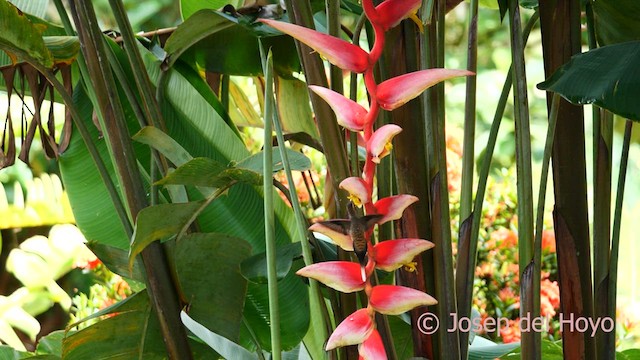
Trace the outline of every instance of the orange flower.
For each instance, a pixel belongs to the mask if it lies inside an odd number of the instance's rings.
[[[555,316],[556,312],[555,310],[559,308],[560,304],[560,299],[559,288],[557,282],[552,282],[548,279],[541,280],[540,290],[541,288],[541,316]]]
[[[542,250],[549,253],[555,253],[556,249],[555,234],[553,230],[544,230],[542,234]]]
[[[503,227],[491,233],[491,238],[495,240],[499,248],[504,249],[512,248],[516,246],[518,242],[518,238],[516,234],[511,230]]]
[[[509,320],[509,327],[500,327],[500,335],[502,338],[504,343],[510,343],[520,341],[521,337],[521,331],[519,327],[520,323],[519,318],[515,320]]]

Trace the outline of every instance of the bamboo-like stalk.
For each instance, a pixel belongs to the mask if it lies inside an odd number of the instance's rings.
[[[613,319],[615,329],[616,313],[617,285],[618,271],[618,265],[620,241],[620,230],[622,218],[623,203],[627,170],[629,157],[629,151],[631,139],[633,122],[627,119],[626,122],[620,164],[620,170],[618,178],[617,191],[613,222],[613,226],[611,246],[611,251],[609,267],[608,307],[607,312],[607,316]],[[615,331],[611,331],[605,335],[605,340],[603,341],[604,349],[602,352],[606,358],[615,358]]]
[[[98,109],[102,115],[100,117],[109,148],[129,213],[130,219],[134,219],[147,202],[129,134],[126,126],[126,122],[111,69],[108,65],[102,37],[91,2],[75,1],[70,3],[83,48],[83,53],[92,82]],[[179,317],[180,306],[162,246],[157,242],[153,242],[142,251],[142,257],[146,272],[147,288],[156,311],[167,350],[170,359],[188,359],[192,357],[184,328]]]
[[[460,197],[459,220],[458,252],[459,256],[466,252],[462,247],[470,241],[470,239],[466,239],[463,233],[468,228],[463,224],[469,221],[472,214],[474,167],[475,156],[474,155],[475,137],[477,86],[477,74],[466,77],[466,92],[463,147]],[[471,0],[469,7],[468,34],[467,57],[467,70],[477,73],[478,21],[478,0]],[[464,290],[457,285],[460,283],[456,278],[456,291],[458,311],[461,315],[468,312],[462,309],[467,308],[464,296]],[[468,346],[469,332],[460,332],[460,355],[462,359],[466,359],[468,355]],[[475,254],[467,253],[467,256],[475,256]]]
[[[260,41],[260,51],[262,59],[263,72],[265,75],[265,93],[264,97],[265,101],[264,120],[263,179],[265,235],[268,285],[270,328],[272,354],[272,359],[277,360],[281,360],[280,322],[276,266],[275,226],[274,228],[275,215],[274,213],[272,180],[273,176],[272,139],[272,121],[274,109],[273,90],[273,79],[272,56],[271,50],[266,54]]]
[[[525,269],[533,260],[533,201],[531,151],[527,86],[521,24],[519,2],[515,0],[509,0],[509,16],[511,47],[514,77],[514,113],[516,133],[516,157],[518,213],[518,237],[520,274],[524,274]],[[541,334],[529,331],[522,333],[521,347],[523,358],[530,359],[540,359]],[[521,304],[520,314],[521,318],[527,316],[531,318],[539,316],[540,309],[532,302],[527,301]],[[521,293],[540,294],[540,284],[535,282],[535,276],[526,278],[534,280],[527,284],[521,275]]]

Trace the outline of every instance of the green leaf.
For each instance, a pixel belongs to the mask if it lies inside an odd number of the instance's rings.
[[[23,12],[30,14],[37,17],[42,18],[46,15],[46,11],[48,6],[49,0],[10,0],[8,1],[14,5]]]
[[[39,340],[36,349],[36,354],[43,355],[54,355],[60,357],[62,356],[62,342],[66,334],[65,330],[58,330],[53,332],[52,332],[47,335]]]
[[[310,105],[308,91],[306,83],[297,79],[286,79],[281,77],[277,77],[277,102],[279,118],[282,123],[283,129],[286,133],[290,133],[305,132],[318,140],[319,136]]]
[[[304,171],[311,168],[311,161],[304,154],[287,148],[286,150],[291,169],[293,171]],[[260,152],[250,156],[240,161],[237,165],[237,167],[251,170],[259,173],[263,173],[263,160],[264,152]],[[279,147],[273,147],[273,173],[283,170],[283,166],[282,157],[279,150]]]
[[[207,158],[196,158],[181,166],[156,183],[160,185],[168,184],[181,185],[190,185],[206,187],[221,188],[229,186],[235,183],[242,182],[257,185],[261,184],[262,178],[261,174],[254,171],[237,167],[228,167],[214,160]]]
[[[59,161],[62,178],[69,198],[77,225],[82,231],[86,239],[121,249],[128,250],[130,240],[126,235],[124,228],[116,214],[114,206],[91,157],[75,125],[68,149],[60,156]],[[74,90],[74,103],[96,146],[111,175],[112,181],[117,182],[107,151],[106,141],[100,140],[100,135],[92,120],[93,109],[89,99],[81,86],[76,86]]]
[[[247,282],[240,273],[240,263],[250,255],[251,247],[246,241],[227,235],[216,233],[197,233],[188,235],[176,242],[175,255],[176,271],[184,296],[189,302],[189,314],[200,323],[218,334],[234,341],[238,341],[242,318],[243,304],[247,289]]]
[[[162,204],[148,207],[143,209],[138,213],[129,256],[129,263],[131,268],[136,255],[140,253],[146,246],[155,241],[163,241],[175,235],[186,226],[193,216],[203,205],[205,201],[196,201],[198,202]]]
[[[145,308],[118,313],[81,330],[65,338],[63,342],[63,359],[74,360],[117,358],[127,358],[162,359],[166,357],[165,349],[158,323],[147,297]],[[147,292],[143,292],[140,296],[144,296]]]
[[[621,352],[616,352],[616,359],[621,360],[636,360],[640,359],[640,349],[628,349]]]
[[[274,68],[279,74],[290,77],[292,72],[301,70],[295,45],[292,38],[284,35],[261,23],[246,23],[226,14],[205,9],[197,12],[180,25],[167,41],[165,48],[168,57],[163,64],[164,69],[171,67],[180,56],[190,59],[194,59],[200,66],[211,72],[235,75],[249,76],[262,74],[258,44],[258,39],[262,37],[265,48],[272,48],[274,55]]]
[[[566,64],[561,67],[548,79],[537,85],[539,89],[557,92],[569,101],[575,104],[595,104],[623,117],[637,121],[640,121],[640,103],[636,100],[640,95],[640,46],[640,41],[630,42],[602,47],[575,56]]]
[[[218,10],[229,4],[235,7],[238,7],[242,5],[244,1],[242,0],[180,0],[180,6],[182,18],[186,20],[199,10],[206,9]]]
[[[218,32],[233,26],[233,22],[211,10],[201,10],[189,17],[186,21],[179,25],[172,35],[168,38],[164,48],[167,54],[167,56],[163,64],[166,67],[171,67],[184,52],[203,39]]]
[[[520,343],[498,344],[485,338],[479,336],[475,336],[473,341],[469,348],[469,360],[492,360],[507,354],[520,347]]]
[[[258,359],[257,355],[250,352],[241,346],[211,331],[191,318],[183,310],[181,313],[181,318],[184,325],[200,339],[222,356],[227,359],[250,360],[254,360]]]
[[[74,36],[46,36],[42,39],[52,55],[55,63],[62,63],[71,64],[77,57],[80,51],[80,43],[78,38]]]
[[[24,359],[28,358],[30,354],[26,352],[19,351],[10,346],[6,345],[0,345],[0,359],[5,360],[14,360]]]
[[[267,265],[266,252],[262,252],[244,260],[241,265],[241,272],[243,277],[255,283],[267,284]],[[277,247],[276,252],[276,261],[277,279],[279,280],[285,277],[289,272],[293,263],[293,260],[302,256],[301,244],[298,242]]]
[[[20,59],[26,56],[33,58],[39,63],[46,67],[53,67],[53,58],[51,53],[46,47],[42,37],[44,28],[35,26],[29,19],[14,6],[6,1],[0,1],[0,18],[3,20],[0,23],[0,48],[16,58]]]
[[[640,40],[640,3],[636,0],[598,0],[596,1],[591,1],[593,8],[596,33],[597,38],[600,45],[608,45],[630,41]]]

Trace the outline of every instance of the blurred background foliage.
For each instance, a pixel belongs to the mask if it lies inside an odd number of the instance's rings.
[[[38,141],[34,141],[28,166],[18,161],[15,166],[0,171],[0,223],[2,246],[0,264],[4,269],[0,281],[0,340],[19,350],[34,350],[36,339],[89,315],[131,294],[131,289],[125,280],[111,273],[88,255],[78,230],[70,225],[50,227],[55,224],[68,224],[74,221],[66,194],[61,184],[57,164],[45,157]],[[512,105],[508,104],[493,162],[493,174],[487,193],[482,227],[474,306],[482,317],[507,316],[516,321],[518,315],[517,270],[516,248],[512,242],[518,237],[515,222],[515,149]],[[508,26],[502,23],[497,8],[480,8],[478,56],[478,106],[476,134],[476,159],[481,159],[501,87],[511,62]],[[619,349],[639,346],[640,266],[635,257],[640,249],[636,241],[622,241],[620,252],[620,271],[618,284],[619,302]],[[531,114],[532,149],[534,156],[534,172],[538,177],[547,125],[545,93],[534,86],[544,79],[540,33],[534,30],[527,44],[526,55]],[[241,89],[231,99],[230,117],[240,126],[240,132],[252,152],[260,147],[262,134],[258,127],[262,104],[260,83],[246,77],[232,77],[232,86]],[[454,237],[458,234],[456,186],[459,180],[461,146],[456,139],[461,139],[466,86],[462,80],[447,84],[447,121],[449,160],[448,165],[452,198],[452,224]],[[151,31],[175,26],[181,22],[180,2],[173,0],[124,0],[134,31]],[[552,317],[558,309],[555,256],[550,256],[555,250],[550,214],[553,198],[551,181],[548,186],[546,228],[543,244],[543,308]],[[461,5],[447,15],[446,68],[461,68],[465,67],[466,47],[467,6]],[[326,198],[323,187],[326,171],[323,156],[307,148],[306,153],[313,161],[312,182],[301,177],[296,184],[312,219],[325,212],[317,204]],[[636,239],[633,215],[640,211],[640,188],[629,185],[626,192],[622,239]],[[628,183],[640,183],[640,135],[636,132],[630,152]],[[117,29],[107,0],[95,0],[94,5],[103,29]],[[516,341],[520,338],[514,327],[511,332],[486,335],[505,342]],[[12,105],[16,125],[31,104],[27,98],[24,107]],[[6,117],[8,101],[5,92],[0,92],[0,120]],[[50,3],[45,19],[60,24],[55,7]],[[53,109],[59,135],[64,114],[62,107]],[[622,121],[616,121],[614,143],[620,143],[623,131]],[[593,151],[591,141],[586,141],[587,163],[591,163]],[[71,252],[63,249],[73,237],[75,247]],[[558,340],[558,329],[554,327],[547,336]],[[27,268],[28,260],[17,260],[20,256],[39,262]],[[590,129],[591,113],[586,111],[586,129]],[[614,152],[613,169],[617,168],[619,152]],[[525,21],[533,11],[524,11]],[[366,95],[361,89],[359,96],[362,101]],[[540,179],[533,179],[535,189]],[[12,102],[21,101],[14,95]],[[613,181],[617,182],[615,171]]]

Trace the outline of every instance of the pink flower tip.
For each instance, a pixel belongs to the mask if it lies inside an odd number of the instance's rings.
[[[364,129],[366,114],[367,116],[368,111],[358,103],[347,98],[341,94],[329,89],[320,86],[310,85],[309,88],[326,102],[332,109],[336,115],[337,121],[340,125],[354,132],[358,132]]]
[[[365,283],[361,274],[361,268],[359,264],[353,262],[343,261],[330,261],[328,262],[321,262],[307,266],[297,271],[296,274],[302,276],[314,279],[338,291],[345,293],[350,293],[364,289]]]
[[[325,350],[328,351],[339,347],[363,343],[371,334],[374,330],[374,323],[369,309],[363,308],[350,315],[340,323],[328,339]]]
[[[361,207],[362,205],[371,201],[370,194],[367,188],[366,182],[362,178],[358,177],[348,177],[342,181],[339,185],[340,188],[347,191],[349,194],[349,198],[355,206]]]
[[[368,69],[369,65],[369,56],[364,50],[357,46],[341,39],[298,25],[267,19],[258,19],[263,23],[291,36],[310,47],[316,51],[330,62],[340,68],[358,73],[362,73]]]
[[[388,124],[382,126],[375,131],[367,143],[367,148],[372,157],[372,161],[379,164],[381,159],[390,153],[392,146],[391,140],[403,130],[400,126],[393,124]]]
[[[402,239],[388,240],[380,242],[373,247],[372,254],[377,268],[389,272],[393,271],[401,267],[405,266],[410,269],[414,268],[413,258],[423,252],[435,246],[433,243],[422,239],[417,239],[409,238],[407,239]]]
[[[434,305],[438,303],[433,297],[421,291],[407,287],[391,285],[378,285],[373,288],[369,300],[370,306],[377,312],[388,315],[399,315],[405,312],[420,306]]]

